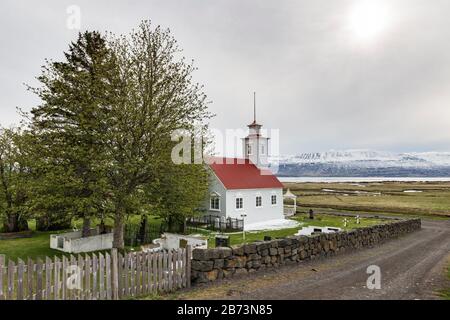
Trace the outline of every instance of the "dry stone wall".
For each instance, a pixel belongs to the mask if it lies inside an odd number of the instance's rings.
[[[385,241],[421,229],[421,219],[397,221],[390,223],[335,233],[310,236],[292,236],[287,238],[268,241],[263,241],[229,248],[193,249],[192,272],[193,283],[205,283],[259,271],[268,268],[277,268],[286,264],[296,264],[303,260],[326,257],[352,250],[374,246]]]

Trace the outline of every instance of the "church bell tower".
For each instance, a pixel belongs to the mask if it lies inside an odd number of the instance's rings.
[[[242,140],[244,140],[243,147],[243,152],[245,159],[248,159],[259,168],[262,169],[268,168],[269,164],[268,160],[269,154],[269,138],[263,137],[261,131],[262,125],[257,123],[256,118],[256,93],[254,93],[254,119],[252,123],[248,125],[249,133],[247,137]]]

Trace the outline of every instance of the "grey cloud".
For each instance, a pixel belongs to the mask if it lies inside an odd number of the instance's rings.
[[[126,33],[143,19],[150,19],[155,23],[171,29],[188,58],[194,58],[199,69],[195,79],[203,84],[211,101],[211,111],[217,114],[211,125],[220,129],[244,127],[252,118],[252,91],[257,90],[258,118],[266,128],[281,128],[281,153],[294,153],[349,148],[367,148],[408,151],[449,150],[450,136],[450,57],[448,53],[450,49],[450,2],[443,0],[426,1],[416,0],[388,0],[396,12],[394,23],[374,45],[365,46],[354,42],[344,27],[348,11],[359,0],[259,1],[255,0],[181,1],[39,1],[7,0],[0,3],[2,15],[0,34],[3,44],[0,52],[1,124],[8,125],[18,121],[15,106],[28,108],[40,102],[23,87],[22,82],[35,84],[34,77],[38,75],[45,58],[59,58],[76,33],[65,28],[67,5],[77,4],[82,9],[82,28]]]

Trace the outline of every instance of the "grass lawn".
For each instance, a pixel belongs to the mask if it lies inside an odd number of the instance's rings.
[[[434,216],[450,217],[450,182],[372,182],[370,183],[285,183],[285,187],[290,188],[292,192],[298,196],[298,204],[303,208],[314,208],[329,209],[343,211],[356,211],[368,213],[388,213],[427,216],[433,217]]]
[[[303,227],[314,226],[322,227],[326,226],[333,227],[338,227],[345,230],[349,230],[388,222],[388,220],[373,218],[362,218],[359,225],[357,224],[355,218],[348,218],[348,223],[347,227],[344,227],[343,222],[344,217],[342,217],[324,214],[316,214],[314,220],[310,220],[306,215],[299,215],[291,218],[300,223],[298,227],[278,230],[273,230],[249,232],[245,232],[245,243],[251,243],[257,241],[263,240],[265,236],[269,236],[273,238],[282,238],[294,235]],[[227,233],[230,237],[230,241],[231,245],[236,245],[244,243],[242,231],[236,233]],[[214,238],[218,233],[206,231],[199,232],[208,238],[209,247],[215,247],[215,242]]]
[[[446,288],[448,289],[444,289],[441,293],[441,297],[445,299],[446,300],[450,300],[450,288]],[[447,275],[449,282],[450,280],[450,263],[447,268]]]
[[[51,232],[39,232],[35,231],[33,237],[29,238],[4,240],[0,240],[0,254],[4,254],[8,258],[16,260],[18,258],[25,260],[29,257],[33,259],[57,256],[64,256],[63,252],[56,250],[50,249],[50,234],[62,233],[65,231]],[[149,216],[149,223],[158,226],[161,224],[161,220],[156,217]],[[129,223],[140,223],[140,216],[130,216],[127,221]],[[80,229],[82,225],[82,220],[77,220],[73,222],[74,227]],[[34,220],[29,220],[29,228],[34,231],[36,224]],[[112,219],[105,219],[105,223],[110,226],[114,225]],[[92,221],[92,227],[100,223],[100,221]]]
[[[33,259],[39,258],[44,258],[45,256],[52,257],[55,255],[62,256],[62,252],[56,250],[50,249],[50,234],[55,234],[55,232],[35,232],[32,238],[28,238],[18,239],[4,240],[0,240],[0,254],[4,254],[8,258],[16,260],[18,258],[25,260],[29,257]]]

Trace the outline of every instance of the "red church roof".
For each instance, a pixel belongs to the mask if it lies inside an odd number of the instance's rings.
[[[283,188],[283,185],[273,173],[268,170],[261,171],[249,160],[233,158],[212,158],[209,165],[221,182],[222,182],[226,189],[248,189],[271,188]]]

